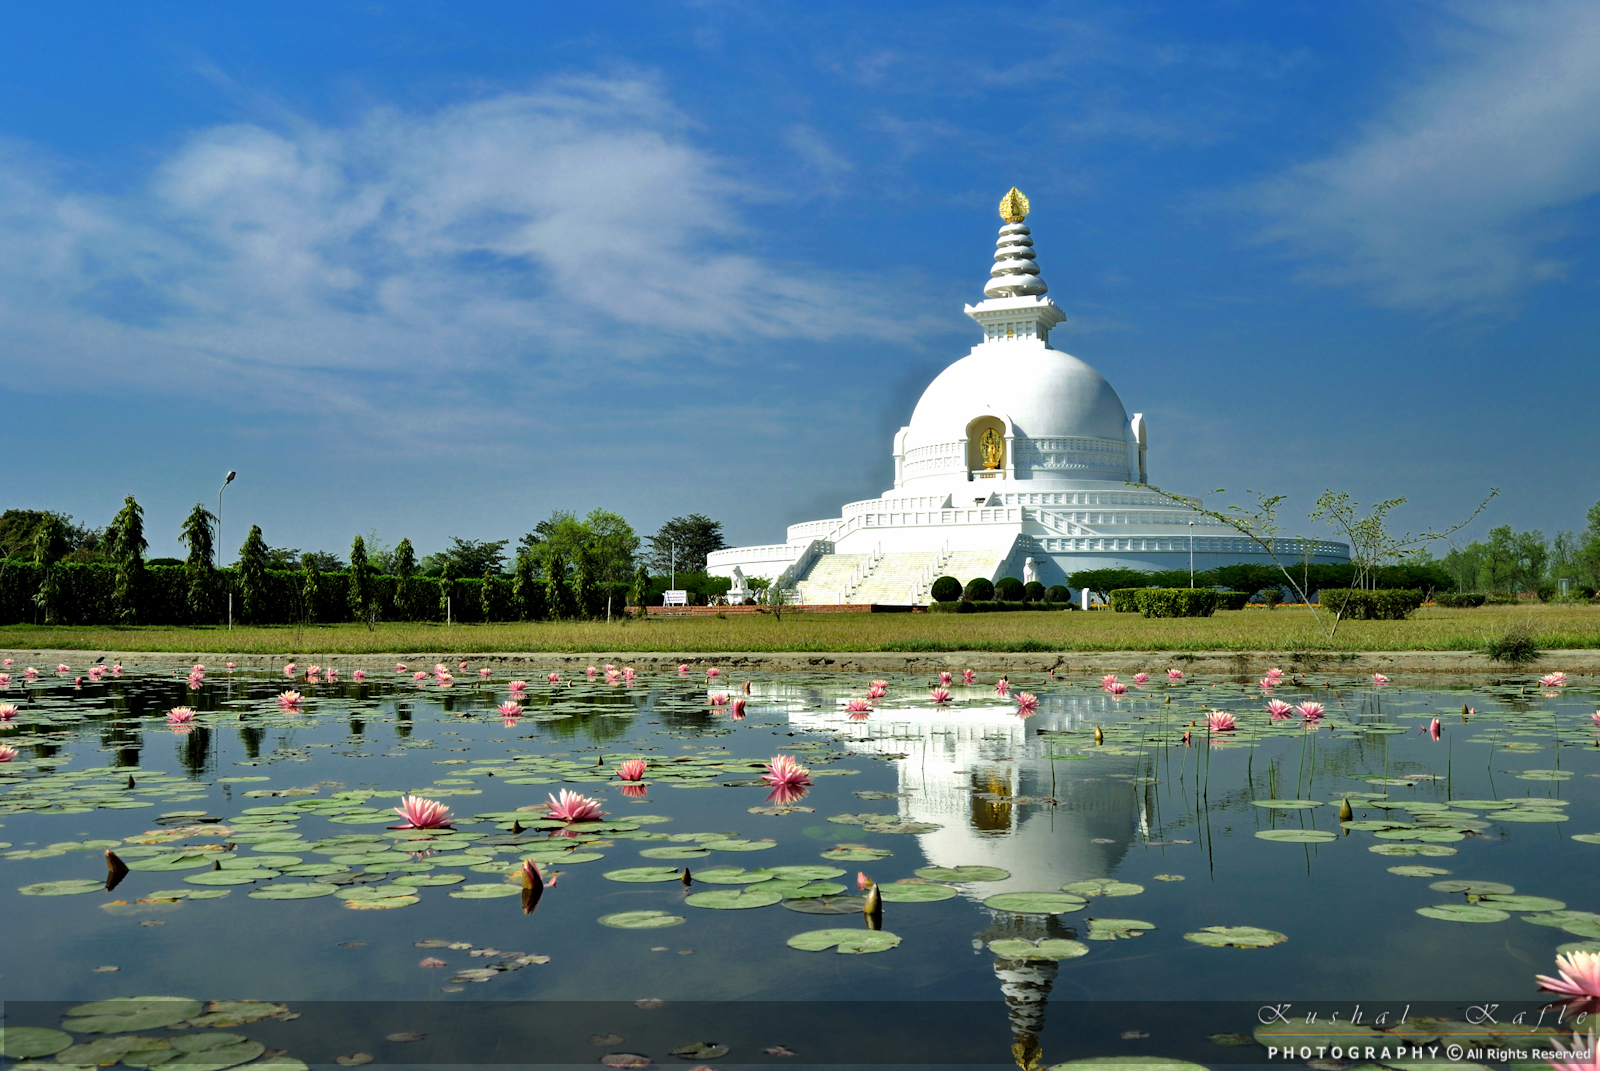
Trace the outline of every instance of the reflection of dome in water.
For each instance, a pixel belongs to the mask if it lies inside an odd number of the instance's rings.
[[[928,864],[948,867],[975,865],[998,867],[1011,873],[1009,880],[965,885],[963,892],[976,900],[1007,891],[1049,891],[1069,882],[1109,876],[1137,836],[1148,831],[1146,794],[1115,777],[1133,773],[1134,759],[1108,757],[1095,761],[1093,776],[1083,777],[1084,764],[1049,760],[1051,741],[1035,730],[1077,728],[1121,715],[1107,696],[1047,696],[1038,715],[1023,721],[1012,704],[994,706],[992,690],[955,686],[955,699],[989,700],[936,708],[877,709],[866,722],[852,723],[840,710],[814,707],[832,700],[810,689],[808,709],[791,712],[792,725],[841,735],[849,749],[893,755],[898,777],[898,812],[902,820],[937,823],[941,829],[915,835]],[[840,840],[848,840],[849,826],[841,826]],[[1028,802],[1053,798],[1058,802]]]

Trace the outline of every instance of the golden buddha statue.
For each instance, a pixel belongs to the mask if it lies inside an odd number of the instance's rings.
[[[989,428],[983,432],[979,439],[979,447],[984,470],[995,470],[1000,468],[1003,459],[1004,449],[1003,438],[995,428]]]

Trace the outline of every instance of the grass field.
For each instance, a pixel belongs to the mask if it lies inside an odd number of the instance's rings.
[[[360,624],[297,627],[88,627],[0,626],[0,648],[261,654],[545,651],[549,652],[1066,651],[1472,651],[1517,625],[1530,630],[1541,649],[1600,649],[1600,607],[1529,605],[1462,609],[1424,608],[1402,622],[1343,622],[1330,642],[1305,608],[1220,612],[1206,619],[1153,619],[1113,612],[1026,612],[973,615],[788,613],[779,620],[766,616],[652,618],[618,623],[521,623],[447,626],[424,623],[379,624],[374,631]]]

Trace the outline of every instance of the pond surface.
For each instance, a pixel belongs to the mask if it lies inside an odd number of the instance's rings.
[[[281,1002],[296,1014],[342,1002],[378,1002],[438,1025],[432,1005],[571,1001],[572,1063],[620,1053],[717,1063],[726,1036],[676,1056],[640,1045],[645,1032],[589,1026],[688,1002],[768,1002],[733,1063],[772,1063],[813,1041],[798,1002],[943,1002],[1000,1047],[982,1062],[1041,1066],[1070,1057],[1166,1051],[1136,1028],[1098,1038],[1052,1039],[1076,1002],[1162,1003],[1248,1001],[1211,1033],[1251,1032],[1260,1002],[1438,1004],[1446,1013],[1489,1002],[1538,1008],[1537,974],[1554,974],[1557,950],[1600,949],[1597,696],[1589,682],[1546,688],[1532,675],[1461,690],[1317,674],[1271,687],[1238,679],[1128,680],[1016,678],[1002,697],[992,673],[936,702],[927,677],[890,679],[867,713],[846,710],[873,682],[855,674],[646,675],[558,680],[530,671],[525,690],[467,664],[442,685],[429,667],[291,675],[133,664],[93,680],[84,665],[26,680],[19,662],[0,699],[19,708],[0,731],[17,756],[0,768],[0,890],[6,918],[0,978],[9,1024],[55,1028],[70,1004],[146,995]],[[336,1052],[422,1060],[382,1035],[317,1039],[271,1006],[218,1006],[222,1019],[128,1026],[164,1043],[233,1022],[244,1041],[204,1066],[330,1061]],[[405,793],[449,806],[451,830],[392,830]],[[809,768],[801,798],[775,797],[761,774],[780,753]],[[599,800],[600,819],[564,824],[543,811],[564,788]],[[1263,1060],[1267,1050],[1245,1045],[1183,1050],[1208,1067]],[[862,915],[857,873],[875,883],[884,905],[877,930]],[[549,885],[527,913],[520,867],[531,857]],[[109,894],[103,886],[108,848],[130,869]],[[85,1050],[33,1052],[14,1054],[105,1065]],[[643,786],[624,789],[615,769],[645,759]],[[1210,728],[1210,711],[1231,712],[1235,729]],[[169,710],[193,708],[192,722],[168,726]],[[1021,691],[1037,697],[1037,713],[1019,715]],[[745,698],[742,717],[713,693]],[[257,1036],[290,1050],[261,1056]],[[1309,723],[1298,705],[1323,704]]]

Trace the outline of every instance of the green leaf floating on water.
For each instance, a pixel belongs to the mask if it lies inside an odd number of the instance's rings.
[[[1549,808],[1521,807],[1496,813],[1492,817],[1495,822],[1530,823],[1550,823],[1566,821],[1571,816]]]
[[[672,859],[701,858],[710,855],[707,850],[697,845],[683,844],[644,849],[639,852],[641,857],[656,859]]]
[[[274,870],[225,870],[208,871],[190,875],[184,878],[185,883],[206,886],[230,886],[248,884],[258,881],[272,879],[280,876],[279,872]]]
[[[782,893],[758,886],[748,888],[716,890],[691,894],[685,898],[685,903],[693,907],[718,910],[727,910],[766,907],[779,902],[783,899]]]
[[[1556,928],[1563,928],[1570,924],[1579,922],[1600,923],[1600,914],[1575,910],[1557,910],[1553,911],[1522,915],[1522,920],[1532,924]]]
[[[769,874],[775,879],[809,881],[830,879],[842,876],[846,872],[841,868],[817,865],[788,865],[765,868],[753,872]]]
[[[199,1033],[174,1036],[166,1047],[132,1053],[121,1060],[125,1065],[137,1068],[169,1067],[177,1071],[221,1071],[255,1059],[265,1051],[264,1045],[241,1035],[226,1033]]]
[[[926,867],[915,870],[914,875],[932,881],[955,882],[986,882],[1006,880],[1011,876],[1009,871],[996,867],[977,865],[964,865],[955,867]]]
[[[1579,842],[1593,844],[1600,844],[1600,834],[1577,834],[1572,836],[1568,839]]]
[[[1184,939],[1197,944],[1214,947],[1260,948],[1272,946],[1287,941],[1286,935],[1278,932],[1256,927],[1234,927],[1214,926],[1205,927],[1198,931],[1184,934]]]
[[[1369,846],[1368,850],[1375,853],[1390,856],[1417,856],[1440,857],[1457,854],[1458,850],[1444,845],[1403,843],[1384,843]]]
[[[1452,893],[1464,893],[1470,895],[1481,895],[1494,894],[1507,895],[1515,892],[1515,887],[1501,883],[1475,880],[1454,879],[1446,881],[1434,882],[1428,887],[1434,891]]]
[[[1252,801],[1253,805],[1269,809],[1282,810],[1307,809],[1325,805],[1318,801],[1283,799],[1265,799]]]
[[[140,1058],[159,1055],[169,1057],[173,1054],[172,1043],[165,1038],[132,1035],[116,1037],[107,1036],[74,1045],[58,1054],[58,1066],[94,1067],[98,1065],[109,1065],[119,1061],[131,1062]]]
[[[1090,1058],[1053,1065],[1048,1071],[1123,1071],[1206,1071],[1204,1066],[1172,1058],[1149,1056],[1124,1055]]]
[[[1144,891],[1144,887],[1138,884],[1118,881],[1111,879],[1092,879],[1068,884],[1062,886],[1063,891],[1086,897],[1117,897],[1137,895]]]
[[[892,856],[893,853],[885,849],[870,848],[862,846],[841,846],[823,851],[820,856],[827,859],[842,861],[863,862],[873,861]]]
[[[989,951],[998,956],[1009,959],[1064,960],[1086,955],[1090,950],[1086,944],[1073,940],[1045,938],[1037,942],[1017,938],[991,941],[988,945]]]
[[[682,874],[678,868],[666,867],[636,867],[605,872],[603,876],[607,879],[620,882],[639,883],[660,882],[678,880]]]
[[[19,891],[22,895],[33,896],[52,896],[82,894],[104,889],[105,881],[93,879],[65,879],[67,880],[41,882],[20,887]]]
[[[1491,894],[1480,898],[1478,902],[1483,905],[1509,911],[1547,912],[1564,910],[1567,906],[1564,902],[1550,898],[1527,895],[1507,895]]]
[[[957,890],[947,885],[906,882],[895,882],[878,886],[882,901],[892,903],[916,903],[941,901],[957,897]]]
[[[682,924],[686,921],[685,917],[672,915],[658,910],[641,910],[608,914],[597,919],[604,926],[621,929],[658,929],[672,927]]]
[[[519,885],[508,883],[501,883],[493,884],[486,883],[482,884],[469,884],[449,893],[449,897],[461,899],[486,899],[520,895],[521,889]]]
[[[458,884],[466,880],[463,874],[445,873],[430,873],[428,874],[404,874],[396,875],[390,879],[392,884],[398,886],[421,887],[448,886]]]
[[[728,868],[724,867],[692,871],[693,881],[715,884],[737,885],[758,883],[772,880],[775,876],[768,870],[747,870],[740,868]]]
[[[792,936],[785,942],[789,947],[806,951],[825,951],[830,948],[836,948],[839,954],[860,954],[880,952],[894,948],[901,943],[901,937],[885,931],[837,928],[810,931]]]
[[[993,910],[1025,914],[1057,914],[1080,910],[1087,906],[1087,900],[1081,897],[1061,892],[1016,892],[996,894],[984,900],[983,905]]]
[[[1387,868],[1389,872],[1400,876],[1415,877],[1432,877],[1445,875],[1451,872],[1446,869],[1421,865],[1401,865]]]
[[[0,1027],[0,1055],[13,1059],[20,1059],[52,1055],[65,1049],[72,1044],[72,1036],[61,1031],[48,1028],[20,1026],[16,1027]]]
[[[1492,908],[1469,904],[1447,904],[1416,909],[1417,913],[1428,917],[1448,921],[1472,923],[1485,923],[1501,921],[1510,917],[1508,912]]]
[[[786,909],[800,913],[830,915],[856,915],[863,912],[865,904],[864,898],[860,896],[823,895],[818,897],[803,897],[785,898],[781,906]]]
[[[1155,929],[1154,924],[1140,920],[1107,918],[1103,919],[1091,918],[1087,920],[1088,928],[1086,939],[1100,941],[1127,939],[1139,936],[1142,932]]]
[[[248,894],[250,898],[273,900],[293,900],[315,898],[333,895],[335,886],[313,882],[308,883],[283,883],[265,886],[253,890]]]
[[[1270,829],[1257,831],[1254,835],[1259,839],[1278,842],[1299,843],[1316,843],[1329,842],[1336,839],[1336,834],[1330,831],[1310,829]]]
[[[167,872],[191,869],[210,868],[216,863],[226,859],[231,861],[232,856],[226,853],[212,851],[208,852],[176,852],[145,858],[130,860],[127,865],[131,871]]]
[[[90,1002],[69,1008],[62,1021],[62,1028],[73,1033],[116,1033],[165,1027],[193,1017],[201,1012],[203,1006],[201,1001],[184,998],[158,997],[133,997]]]

